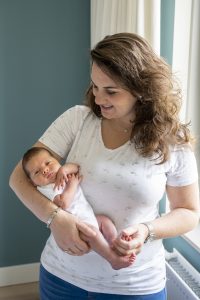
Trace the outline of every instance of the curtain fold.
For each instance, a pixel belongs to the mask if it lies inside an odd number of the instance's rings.
[[[200,0],[193,0],[192,2],[191,19],[190,42],[189,56],[188,77],[188,88],[187,92],[186,111],[186,119],[191,121],[192,132],[193,132],[195,136],[197,141],[195,150],[199,173],[200,175],[200,120],[199,116],[200,110],[200,98],[199,100],[200,94]]]
[[[183,121],[187,122],[191,122],[191,130],[197,140],[195,149],[198,168],[200,173],[200,120],[199,116],[200,108],[200,103],[199,99],[200,91],[200,86],[199,82],[200,74],[200,0],[176,0],[175,5],[174,39],[173,48],[173,70],[177,75],[180,80],[183,91],[183,107],[180,116]]]
[[[192,4],[191,17],[190,43],[189,55],[188,74],[188,89],[187,93],[186,112],[186,120],[192,120],[192,128],[195,134],[200,138],[200,120],[199,116],[200,108],[200,103],[199,99],[200,95],[200,86],[199,82],[200,78],[200,0],[193,0]]]
[[[122,32],[132,32],[137,33],[147,39],[157,53],[160,54],[160,0],[95,0],[91,0],[91,48],[100,40],[105,36],[111,34]]]
[[[182,121],[186,121],[187,94],[188,86],[188,75],[189,61],[190,37],[191,26],[192,10],[192,0],[175,0],[175,5],[174,28],[173,51],[172,69],[174,73],[177,77],[179,79],[180,83],[183,93],[183,104],[180,116]]]

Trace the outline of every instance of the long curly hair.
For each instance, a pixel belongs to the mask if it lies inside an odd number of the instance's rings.
[[[135,116],[131,136],[131,140],[134,144],[137,151],[144,157],[150,157],[155,156],[160,158],[160,163],[165,162],[169,156],[169,148],[171,144],[183,144],[188,143],[191,139],[188,124],[182,124],[179,119],[179,112],[181,107],[182,97],[178,83],[173,76],[169,65],[153,51],[152,47],[143,38],[136,34],[130,33],[119,33],[113,35],[107,36],[94,47],[91,51],[92,62],[94,62],[110,77],[133,95],[137,97],[135,108]],[[92,83],[86,93],[86,103],[98,117],[102,117],[100,108],[95,102],[95,98],[92,92]]]

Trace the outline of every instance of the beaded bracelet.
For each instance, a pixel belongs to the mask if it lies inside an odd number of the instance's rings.
[[[60,206],[59,208],[58,206],[52,213],[48,219],[47,222],[47,228],[49,228],[56,215],[58,214],[59,210],[61,210]]]

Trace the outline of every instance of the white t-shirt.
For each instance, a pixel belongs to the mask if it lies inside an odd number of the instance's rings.
[[[157,165],[150,159],[141,157],[136,151],[133,144],[129,141],[116,149],[107,149],[103,142],[101,132],[101,119],[97,118],[89,108],[84,106],[75,106],[64,113],[51,125],[39,140],[68,161],[80,164],[83,177],[81,185],[85,196],[96,214],[105,214],[113,220],[118,232],[134,224],[154,220],[158,215],[158,203],[164,194],[166,185],[179,186],[188,185],[197,180],[197,171],[195,158],[193,152],[187,147],[173,147],[170,158],[165,164]],[[57,247],[55,241],[51,235],[42,253],[41,262],[46,269],[53,274],[79,287],[89,291],[129,295],[156,293],[164,288],[166,280],[164,250],[161,239],[144,244],[141,253],[137,255],[136,261],[130,267],[115,271],[106,260],[94,252],[78,257],[67,255]]]
[[[82,189],[78,187],[74,197],[67,211],[75,215],[83,221],[98,228],[99,228],[97,220],[95,216],[92,208],[85,198],[83,194]],[[38,186],[37,189],[45,196],[49,199],[53,201],[54,197],[57,195],[62,193],[64,189],[64,187],[59,189],[54,189],[54,184],[47,184],[49,185],[42,186]]]

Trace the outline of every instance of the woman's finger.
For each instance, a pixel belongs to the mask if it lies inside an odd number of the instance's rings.
[[[83,222],[77,222],[76,225],[78,230],[85,235],[89,237],[93,237],[96,236],[96,232],[89,226],[85,223]]]
[[[132,236],[133,238],[136,234],[137,236],[138,231],[138,227],[136,226],[132,226],[127,228],[123,230],[122,229],[121,235]]]
[[[140,252],[142,244],[140,240],[141,239],[135,238],[128,240],[124,240],[120,238],[117,238],[117,239],[113,241],[113,249],[117,249],[115,250],[123,255],[128,255],[132,253],[132,252],[136,253],[136,254]]]

